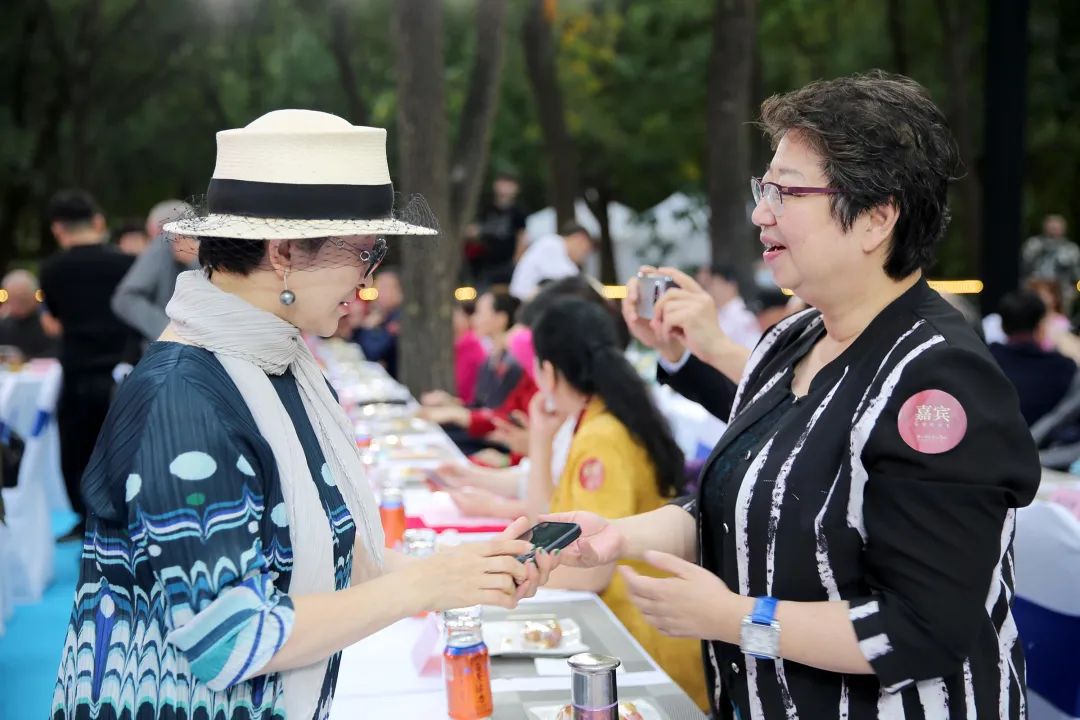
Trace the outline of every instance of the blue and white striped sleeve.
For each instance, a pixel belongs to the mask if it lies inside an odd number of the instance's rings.
[[[236,436],[220,421],[214,408],[189,392],[186,397],[167,384],[155,401],[126,490],[129,518],[156,579],[163,590],[167,629],[166,642],[180,650],[189,662],[192,675],[212,690],[222,690],[257,675],[285,642],[294,626],[293,602],[274,585],[274,577],[263,554],[261,535],[269,523],[285,524],[283,506],[266,512],[264,492],[267,480],[250,442]]]

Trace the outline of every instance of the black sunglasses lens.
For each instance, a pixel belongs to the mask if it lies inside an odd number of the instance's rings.
[[[364,278],[370,277],[381,263],[387,252],[387,246],[385,238],[379,237],[370,251],[365,251],[361,253],[361,261],[368,263],[368,268]]]

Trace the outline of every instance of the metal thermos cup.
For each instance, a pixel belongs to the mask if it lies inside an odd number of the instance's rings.
[[[588,653],[581,653],[568,658],[572,678],[571,699],[574,720],[618,720],[618,697],[616,681],[616,670],[622,662],[617,657]]]

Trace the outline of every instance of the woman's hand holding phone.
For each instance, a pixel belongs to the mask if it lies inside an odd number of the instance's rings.
[[[532,597],[542,585],[547,583],[551,573],[559,564],[558,556],[540,551],[523,564],[517,557],[530,554],[534,549],[533,543],[517,539],[533,526],[526,517],[518,517],[497,539],[487,542],[465,543],[450,550],[414,560],[404,565],[400,570],[402,597],[414,599],[406,614],[411,615],[424,611],[437,611],[474,605],[489,605],[511,609],[523,598]]]
[[[547,583],[553,570],[560,565],[560,555],[543,552],[538,552],[527,562],[522,565],[526,570],[526,580],[518,586],[515,596],[515,602],[521,599],[534,596],[539,588]],[[515,542],[523,542],[517,539],[533,526],[528,517],[519,517],[501,534],[500,538],[515,538]]]
[[[625,551],[626,541],[620,531],[606,519],[594,513],[581,511],[540,516],[542,521],[574,523],[581,527],[581,534],[579,538],[561,551],[558,556],[561,563],[568,566],[588,568],[598,567],[616,562],[622,558]]]
[[[514,608],[520,598],[518,592],[522,584],[528,583],[530,576],[528,568],[517,560],[516,556],[527,550],[530,544],[516,540],[499,539],[488,542],[463,544],[451,550],[415,560],[402,568],[404,589],[408,592],[418,593],[417,606],[409,609],[411,614],[427,610],[438,611],[472,605],[483,604],[507,608]]]

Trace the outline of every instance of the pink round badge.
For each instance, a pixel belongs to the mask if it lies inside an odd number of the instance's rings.
[[[898,415],[898,429],[901,437],[909,447],[919,452],[930,454],[939,454],[955,448],[962,441],[967,429],[967,420],[966,413],[959,401],[952,395],[942,390],[930,389],[915,394],[905,401]]]

